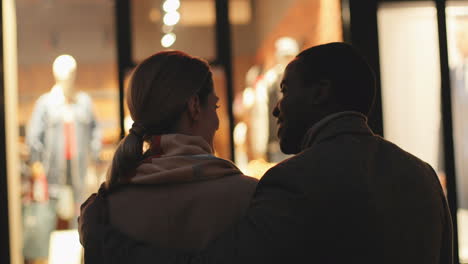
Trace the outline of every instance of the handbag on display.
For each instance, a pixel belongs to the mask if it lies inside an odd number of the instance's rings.
[[[62,185],[59,190],[57,203],[56,210],[58,217],[63,220],[72,220],[75,215],[75,205],[73,191],[72,187],[69,185]]]
[[[56,219],[55,204],[49,199],[47,179],[41,165],[35,164],[32,168],[32,174],[28,176],[25,197],[23,200],[22,209],[23,243],[23,252],[24,258],[28,260],[44,259],[48,258],[50,235],[56,226]]]

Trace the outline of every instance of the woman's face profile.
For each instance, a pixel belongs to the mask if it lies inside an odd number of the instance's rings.
[[[219,107],[218,103],[219,99],[214,90],[208,96],[205,104],[201,105],[199,123],[200,131],[202,134],[201,136],[213,147],[213,139],[215,134],[219,127],[219,120],[217,110]]]

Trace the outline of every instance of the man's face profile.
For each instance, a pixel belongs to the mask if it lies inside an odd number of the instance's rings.
[[[311,93],[305,89],[300,71],[300,67],[304,67],[301,63],[294,59],[288,66],[284,73],[280,88],[282,95],[273,111],[273,115],[277,118],[278,128],[277,135],[279,139],[281,151],[286,154],[296,154],[300,152],[300,145],[303,137],[309,127],[311,126],[310,121],[314,111],[311,98]]]

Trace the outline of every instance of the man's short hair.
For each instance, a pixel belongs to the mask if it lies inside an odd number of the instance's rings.
[[[316,81],[323,80],[330,80],[333,88],[333,94],[343,111],[357,111],[362,113],[368,115],[373,105],[376,92],[376,85],[375,74],[365,59],[350,45],[345,43],[336,42],[312,47],[303,51],[296,56],[296,61],[303,64],[297,68],[302,74],[305,84]]]

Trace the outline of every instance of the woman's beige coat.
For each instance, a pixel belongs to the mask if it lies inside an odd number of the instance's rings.
[[[137,168],[135,176],[131,178],[130,183],[111,194],[109,200],[110,224],[135,239],[166,247],[193,250],[202,249],[212,240],[238,220],[245,212],[257,184],[257,180],[243,175],[233,163],[213,156],[211,148],[202,138],[177,134],[169,134],[153,140],[156,144],[153,148],[152,152],[157,154],[149,158]]]

